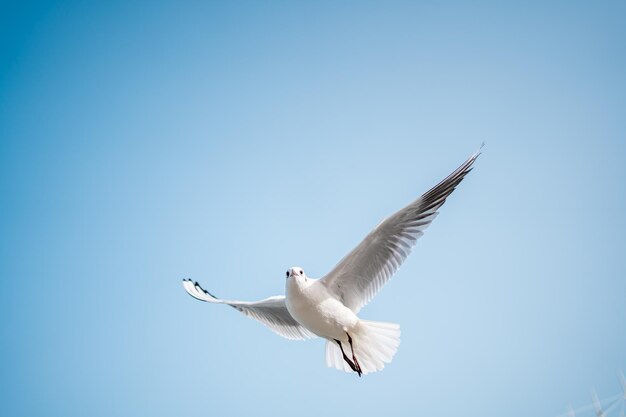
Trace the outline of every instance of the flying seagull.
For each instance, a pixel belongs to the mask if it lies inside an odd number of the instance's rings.
[[[184,278],[183,286],[192,297],[205,302],[229,305],[248,316],[256,319],[281,336],[290,339],[306,339],[318,336],[327,339],[325,357],[327,366],[361,375],[382,370],[386,362],[390,363],[400,343],[400,328],[398,324],[360,319],[357,315],[361,308],[370,301],[398,269],[410,253],[412,248],[437,215],[439,209],[456,187],[470,171],[480,153],[480,149],[442,181],[410,204],[384,220],[375,228],[322,279],[309,278],[301,267],[291,267],[286,272],[286,295],[273,296],[259,301],[250,302],[219,299],[204,289],[196,282]]]

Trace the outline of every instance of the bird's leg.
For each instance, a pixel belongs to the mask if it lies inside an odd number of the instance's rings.
[[[348,364],[351,368],[354,371],[358,373],[360,378],[361,374],[360,367],[353,362],[353,361],[348,358],[343,349],[342,345],[340,341],[336,339],[334,339],[335,341],[339,346],[341,350],[343,357],[343,358]]]
[[[360,377],[362,373],[360,365],[354,353],[354,347],[353,349],[352,339],[350,335],[346,332],[347,337],[348,335],[348,339],[351,349],[352,356],[356,369],[357,367],[356,372],[359,374],[359,378]]]

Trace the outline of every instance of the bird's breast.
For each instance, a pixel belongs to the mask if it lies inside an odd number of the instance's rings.
[[[306,328],[319,336],[334,339],[344,339],[346,331],[352,328],[358,321],[358,317],[338,300],[331,296],[322,285],[317,283],[307,286],[301,286],[296,283],[290,283],[295,285],[287,285],[286,292],[286,305],[288,310],[295,320]]]

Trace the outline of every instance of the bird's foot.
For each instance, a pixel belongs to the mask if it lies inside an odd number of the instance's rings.
[[[348,358],[343,349],[343,347],[340,341],[336,339],[335,340],[336,342],[339,346],[341,350],[343,357],[344,361],[348,364],[353,371],[358,373],[359,377],[361,377],[362,372],[360,366],[356,360],[353,353],[353,357],[354,361],[349,358]]]
[[[359,377],[361,377],[362,373],[362,371],[359,363],[354,353],[354,349],[351,336],[346,332],[351,349],[352,356],[353,362],[355,366],[351,369],[358,373]]]
[[[362,373],[362,371],[359,363],[356,357],[353,355],[354,364],[356,369],[353,368],[354,371],[358,373],[358,376],[361,377]]]

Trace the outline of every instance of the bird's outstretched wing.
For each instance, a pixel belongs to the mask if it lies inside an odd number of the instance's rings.
[[[370,301],[398,269],[410,253],[416,241],[437,215],[439,209],[456,187],[471,170],[472,165],[480,154],[480,149],[442,181],[415,201],[386,219],[367,235],[362,242],[342,259],[322,280],[331,293],[356,313]]]
[[[317,337],[298,323],[290,314],[286,307],[284,296],[274,296],[256,302],[235,301],[218,299],[207,291],[202,288],[199,284],[188,279],[183,279],[183,285],[188,294],[197,299],[203,301],[220,304],[227,304],[248,316],[256,319],[265,325],[271,330],[287,339],[298,340]]]

